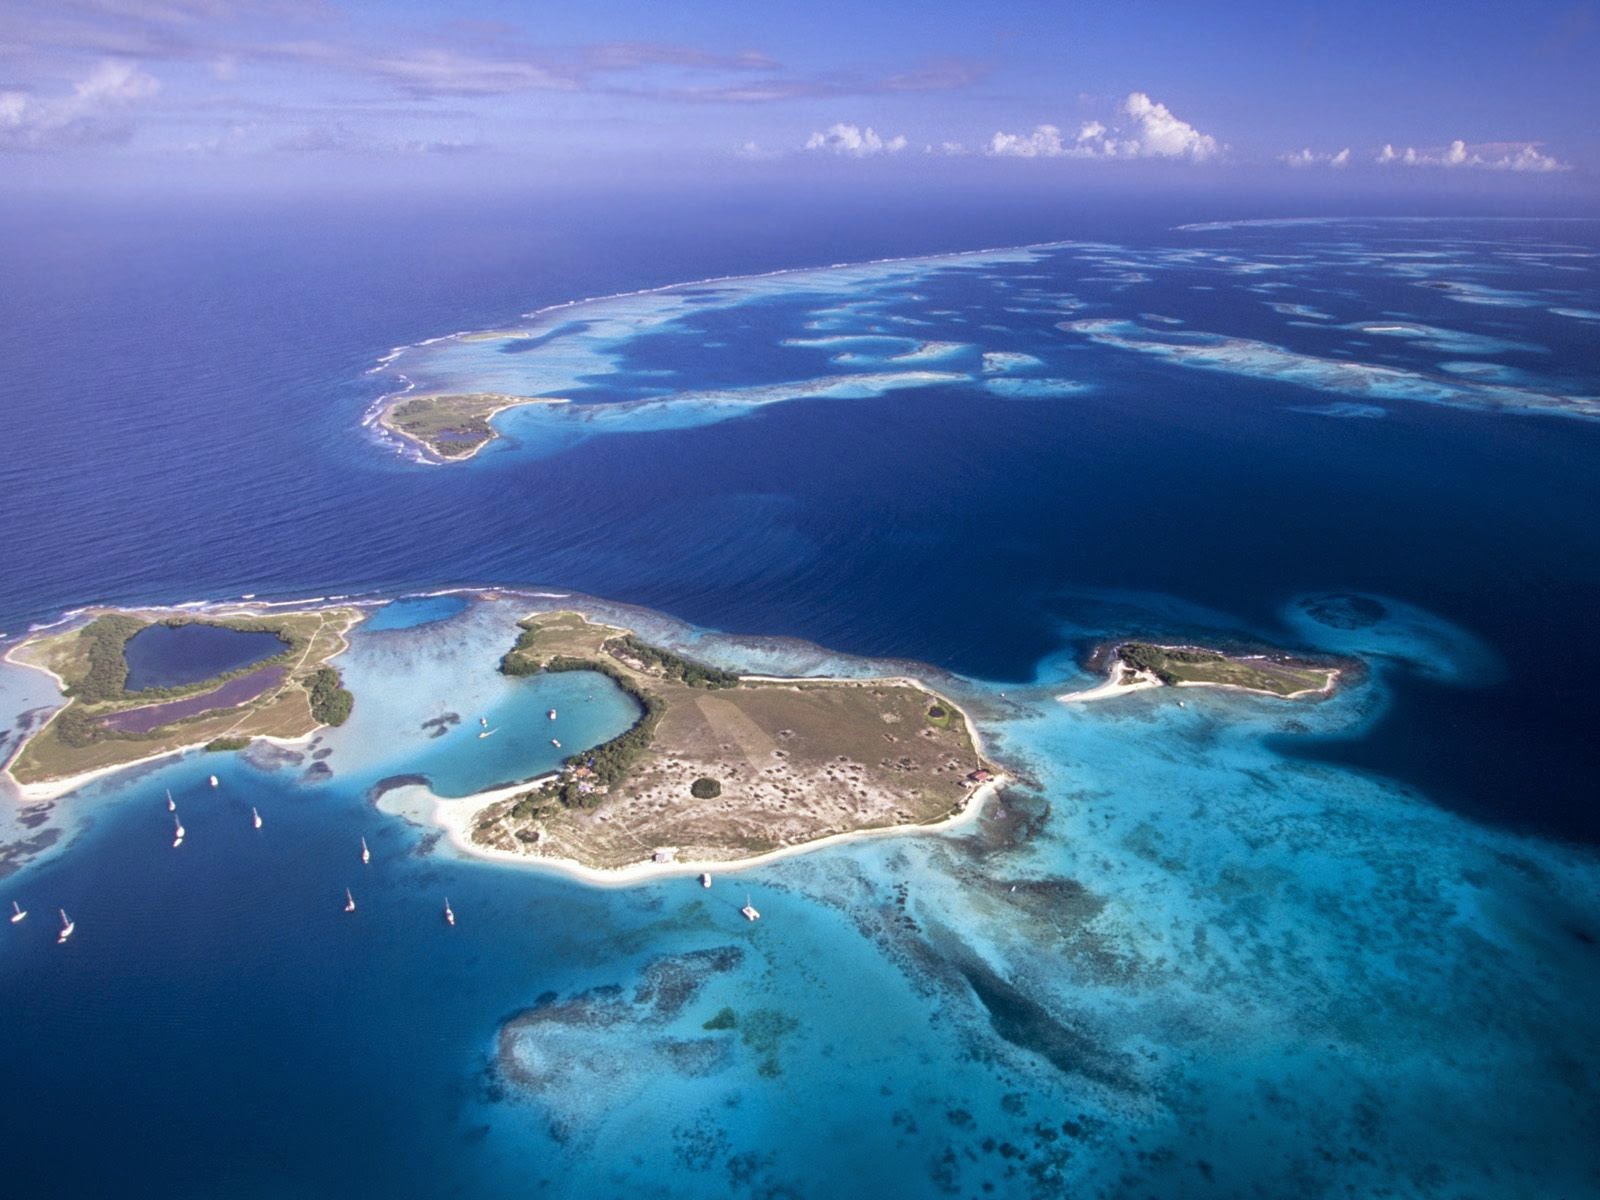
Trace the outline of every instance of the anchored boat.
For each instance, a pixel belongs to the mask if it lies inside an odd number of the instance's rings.
[[[20,904],[13,900],[13,913],[10,918],[10,922],[14,924],[19,922],[27,916],[27,911],[20,908]]]
[[[63,944],[72,936],[75,930],[75,923],[68,916],[63,909],[59,910],[62,926],[58,934],[57,944]]]

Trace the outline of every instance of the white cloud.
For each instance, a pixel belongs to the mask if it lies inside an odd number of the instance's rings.
[[[1137,123],[1139,134],[1138,149],[1133,152],[1137,155],[1188,159],[1198,162],[1214,157],[1220,153],[1221,147],[1214,137],[1200,133],[1195,127],[1179,119],[1162,104],[1152,101],[1146,93],[1135,92],[1128,95],[1122,110]]]
[[[127,110],[160,91],[159,81],[127,61],[108,59],[99,63],[89,74],[74,84],[71,94],[47,99],[21,91],[0,91],[0,150],[47,151],[66,147],[127,141],[134,128]]]
[[[1130,120],[1128,127],[1116,131],[1117,137],[1099,120],[1084,121],[1074,138],[1068,142],[1057,125],[1039,124],[1028,134],[995,133],[986,152],[994,156],[1102,159],[1111,158],[1159,158],[1201,162],[1220,156],[1224,147],[1214,138],[1175,116],[1166,106],[1151,99],[1145,92],[1130,92],[1119,111]]]
[[[885,154],[895,154],[905,149],[908,141],[902,134],[885,140],[871,127],[862,128],[853,124],[837,123],[824,132],[813,132],[803,147],[809,151],[820,151],[859,158]]]
[[[1323,165],[1336,169],[1342,169],[1349,165],[1351,152],[1347,147],[1336,153],[1314,153],[1308,148],[1304,148],[1299,151],[1280,155],[1282,161],[1291,167],[1302,168]]]
[[[1526,172],[1550,172],[1568,169],[1567,165],[1539,151],[1534,143],[1486,143],[1470,146],[1461,139],[1455,139],[1446,148],[1418,150],[1414,146],[1399,151],[1391,144],[1386,144],[1374,160],[1381,165],[1398,165],[1410,167],[1469,168]]]
[[[1067,152],[1058,127],[1044,124],[1035,127],[1031,134],[1021,135],[996,132],[991,139],[988,151],[989,155],[1032,158],[1037,157],[1059,157]]]

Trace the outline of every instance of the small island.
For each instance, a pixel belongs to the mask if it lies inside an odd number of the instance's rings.
[[[27,796],[55,795],[94,775],[195,746],[217,751],[243,748],[255,737],[292,740],[347,719],[353,700],[330,660],[346,648],[346,633],[362,617],[359,609],[348,607],[309,611],[208,613],[203,617],[166,610],[93,609],[71,628],[37,633],[9,651],[7,660],[51,674],[67,702],[20,746],[5,768]]]
[[[499,435],[490,422],[495,415],[509,408],[529,404],[560,404],[568,402],[559,398],[515,396],[493,393],[402,395],[387,403],[378,416],[379,425],[441,461],[461,461],[471,458]]]
[[[820,679],[736,675],[648,643],[627,629],[597,622],[574,610],[529,615],[499,667],[511,676],[577,670],[602,673],[636,701],[640,714],[632,727],[606,743],[569,756],[557,774],[493,796],[441,803],[439,816],[468,849],[500,856],[560,860],[593,870],[746,860],[844,835],[938,824],[975,810],[981,793],[1001,781],[1002,773],[984,757],[971,722],[954,703],[912,678]]]
[[[1331,694],[1345,669],[1340,665],[1276,651],[1232,654],[1196,645],[1168,645],[1139,641],[1128,641],[1100,647],[1090,659],[1090,666],[1102,666],[1107,672],[1106,682],[1091,689],[1063,694],[1058,699],[1076,704],[1158,687],[1213,687],[1257,693],[1284,699],[1296,699]]]

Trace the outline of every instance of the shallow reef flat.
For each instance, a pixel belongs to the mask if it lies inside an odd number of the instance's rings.
[[[379,369],[404,385],[378,403],[368,421],[441,462],[558,454],[592,437],[683,430],[748,416],[771,404],[824,399],[875,400],[937,388],[971,399],[1067,399],[1094,394],[1107,403],[1123,402],[1121,356],[1132,351],[1173,365],[1345,397],[1340,403],[1407,401],[1483,410],[1595,418],[1600,409],[1591,381],[1554,371],[1551,332],[1533,324],[1546,313],[1563,317],[1562,344],[1585,335],[1584,297],[1563,244],[1506,244],[1496,257],[1471,248],[1419,244],[1404,228],[1355,224],[1335,226],[1294,254],[1254,247],[1251,228],[1172,231],[1172,245],[1066,243],[725,279],[576,302],[531,314],[525,327],[443,337],[398,350]],[[1519,290],[1499,286],[1509,264],[1542,283]],[[1396,280],[1414,292],[1415,303],[1396,310]],[[1202,307],[1181,303],[1185,295],[1222,300]],[[1353,409],[1315,410],[1331,416],[1357,415]],[[1501,361],[1462,365],[1472,355]]]

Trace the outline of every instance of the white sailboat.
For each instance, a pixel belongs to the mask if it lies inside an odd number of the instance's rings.
[[[10,922],[14,924],[19,922],[27,916],[27,911],[20,908],[20,904],[16,901],[13,901],[13,913],[10,918]]]
[[[552,721],[557,720],[557,711],[555,708],[551,708],[547,714],[548,719]]]
[[[219,781],[216,775],[213,774],[209,776],[209,785],[214,789],[219,787]]]
[[[556,748],[561,748],[561,742],[557,739],[551,738],[551,744]]]
[[[480,716],[479,720],[480,722],[480,726],[484,728],[488,728],[488,722],[486,717]]]
[[[701,887],[709,889],[712,885],[712,876],[708,873],[700,873],[699,880]]]
[[[174,833],[173,848],[180,847],[183,843],[186,833],[185,829],[178,817],[174,814]]]
[[[170,789],[166,789],[166,794],[167,806],[169,812],[176,812],[176,807],[175,802],[172,796]]]
[[[455,916],[446,896],[444,907],[444,917],[448,925],[455,926]]]
[[[59,910],[62,926],[58,934],[57,944],[63,944],[72,936],[75,930],[75,924],[68,916],[63,909]]]
[[[747,921],[753,922],[759,919],[761,914],[750,902],[748,894],[747,895],[746,904],[740,909],[741,913]]]
[[[488,738],[498,731],[497,728],[493,729],[484,728],[477,736],[480,739]]]
[[[346,913],[354,912],[356,909],[356,904],[349,888],[347,886],[346,893],[346,901],[344,907]]]
[[[370,851],[363,835],[361,839],[361,861],[365,864],[370,863]]]
[[[254,828],[258,829],[262,828],[262,819],[256,807],[252,805],[252,823]]]

